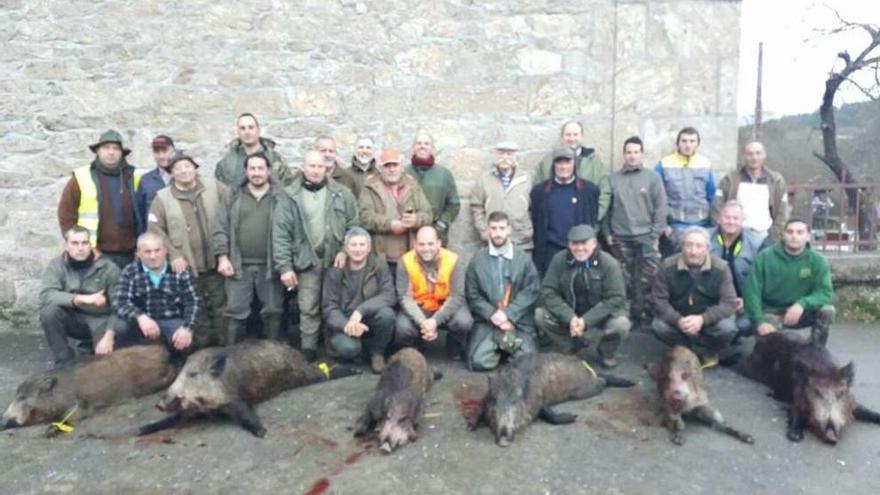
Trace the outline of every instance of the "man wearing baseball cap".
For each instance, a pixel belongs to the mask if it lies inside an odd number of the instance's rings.
[[[76,224],[90,230],[90,244],[121,268],[133,260],[140,214],[135,207],[135,194],[143,174],[125,160],[130,151],[123,146],[122,136],[116,130],[107,130],[88,148],[96,155],[90,164],[77,168],[63,190],[57,209],[58,224],[63,234]]]
[[[166,135],[158,135],[153,140],[151,146],[153,157],[157,167],[144,175],[135,197],[136,208],[139,213],[139,225],[138,232],[142,233],[147,230],[147,216],[152,202],[157,192],[171,184],[171,175],[168,169],[170,158],[177,152],[172,138]]]
[[[587,225],[575,225],[568,233],[568,249],[556,253],[550,263],[543,281],[541,295],[535,317],[537,326],[544,332],[570,342],[570,349],[576,351],[585,346],[587,331],[595,329],[601,337],[598,346],[599,363],[604,367],[610,368],[616,366],[615,354],[622,340],[629,332],[631,323],[628,317],[629,308],[622,269],[618,261],[600,249],[594,228]]]

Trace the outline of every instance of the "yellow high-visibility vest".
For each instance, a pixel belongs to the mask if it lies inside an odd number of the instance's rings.
[[[91,173],[91,164],[75,169],[73,173],[80,191],[80,199],[77,211],[77,225],[87,228],[90,233],[90,242],[93,248],[97,246],[97,238],[99,223],[98,187],[93,180]],[[139,187],[144,171],[135,168],[134,173],[134,191],[130,191],[133,204],[134,194]],[[134,203],[132,207],[134,210]]]

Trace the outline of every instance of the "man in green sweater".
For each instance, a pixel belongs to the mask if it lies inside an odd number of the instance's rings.
[[[629,308],[621,266],[611,255],[600,250],[594,229],[587,225],[577,225],[568,232],[568,249],[557,253],[553,258],[543,279],[541,297],[535,317],[537,326],[547,334],[559,336],[568,340],[576,352],[585,343],[587,330],[594,330],[602,336],[598,348],[599,362],[603,367],[610,368],[616,366],[615,354],[622,340],[629,332],[631,323],[628,317]]]
[[[830,269],[827,259],[808,245],[811,235],[810,225],[800,219],[791,219],[786,222],[781,241],[771,248],[761,251],[755,258],[744,292],[745,311],[752,321],[760,336],[782,330],[791,330],[811,327],[811,340],[825,346],[830,328],[834,321],[837,312],[832,304],[833,291]]]
[[[443,244],[448,246],[448,235],[451,224],[458,216],[460,209],[460,200],[455,180],[451,173],[447,168],[435,163],[434,149],[435,149],[434,139],[426,130],[422,129],[417,132],[413,140],[411,164],[406,168],[406,172],[416,178],[433,211],[432,225],[440,235]]]

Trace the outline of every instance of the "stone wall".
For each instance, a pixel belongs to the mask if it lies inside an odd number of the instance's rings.
[[[382,145],[407,147],[414,130],[424,125],[436,136],[440,162],[453,169],[465,197],[473,178],[486,168],[494,142],[513,139],[524,148],[523,161],[530,167],[556,142],[560,122],[573,116],[585,122],[587,140],[607,164],[618,164],[620,143],[631,134],[643,135],[651,162],[671,150],[676,129],[691,124],[703,131],[704,151],[722,172],[733,167],[736,155],[736,92],[740,4],[733,0],[529,0],[291,0],[214,1],[0,0],[0,219],[0,317],[32,323],[39,274],[46,261],[59,250],[60,239],[54,214],[57,198],[72,169],[91,160],[86,146],[108,127],[120,130],[133,150],[132,164],[151,167],[148,143],[156,133],[167,133],[205,165],[201,173],[209,174],[234,130],[234,116],[247,110],[261,117],[265,136],[275,139],[288,162],[295,163],[317,133],[335,134],[346,159],[358,133],[373,134]],[[474,242],[466,206],[452,233],[456,246]]]

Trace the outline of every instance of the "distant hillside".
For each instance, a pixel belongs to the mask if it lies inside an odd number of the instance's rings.
[[[823,163],[813,156],[813,152],[821,152],[823,146],[818,111],[814,113],[789,116],[764,123],[761,138],[767,149],[769,166],[781,172],[789,182],[795,183],[836,181],[832,173]],[[849,166],[851,171],[858,180],[880,181],[880,102],[863,102],[845,105],[836,111],[836,120],[838,127],[838,146],[841,157]],[[741,145],[752,136],[752,125],[739,127]]]

